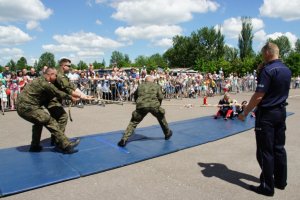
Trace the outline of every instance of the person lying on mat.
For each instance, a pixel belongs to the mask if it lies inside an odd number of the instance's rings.
[[[172,131],[169,128],[168,124],[165,117],[165,110],[161,107],[161,103],[163,98],[162,89],[160,85],[154,82],[153,76],[146,76],[145,82],[138,86],[138,87],[134,94],[134,98],[136,102],[136,109],[133,113],[129,124],[121,140],[119,141],[118,146],[124,147],[137,126],[149,112],[156,117],[163,131],[165,136],[165,140],[169,140],[172,135]]]

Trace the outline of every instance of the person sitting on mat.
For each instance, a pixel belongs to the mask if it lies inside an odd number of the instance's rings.
[[[244,107],[247,105],[247,101],[242,101],[242,103],[240,104],[236,101],[238,100],[233,100],[232,106],[233,110],[233,117],[235,117],[239,115],[239,114],[243,112]]]
[[[226,121],[229,118],[233,119],[233,109],[231,104],[234,102],[230,99],[230,97],[228,93],[225,93],[222,99],[221,98],[218,104],[219,109],[218,111],[214,117],[216,119],[220,116],[222,116]]]

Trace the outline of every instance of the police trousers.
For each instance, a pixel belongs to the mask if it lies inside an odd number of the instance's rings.
[[[168,124],[165,117],[165,111],[164,109],[160,107],[154,108],[151,107],[149,108],[135,109],[137,110],[133,111],[131,119],[129,124],[122,138],[123,140],[127,141],[129,137],[133,134],[134,131],[137,126],[149,112],[154,116],[156,117],[165,135],[168,135],[170,131]]]
[[[285,124],[286,116],[286,110],[285,106],[278,106],[271,108],[263,108],[259,107],[256,111],[256,119],[255,126],[256,142],[257,148],[256,157],[262,171],[260,177],[261,186],[267,191],[274,192],[274,185],[284,187],[287,185],[287,157],[285,147],[285,139],[286,122]]]

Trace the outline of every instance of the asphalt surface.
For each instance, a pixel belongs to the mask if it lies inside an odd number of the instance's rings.
[[[288,185],[285,190],[275,190],[275,197],[265,197],[248,190],[248,185],[258,185],[260,170],[255,157],[255,138],[253,129],[230,137],[145,161],[97,174],[40,188],[2,198],[8,200],[62,200],[88,200],[103,199],[108,200],[112,199],[129,200],[135,199],[148,200],[187,200],[201,199],[210,200],[246,200],[261,199],[300,200],[300,195],[298,191],[300,184],[300,161],[299,157],[300,151],[300,136],[299,132],[300,114],[300,89],[291,89],[287,111],[296,113],[287,118],[286,147],[288,158]],[[95,105],[82,108],[72,108],[72,114],[73,122],[69,122],[65,133],[70,137],[75,137],[126,129],[132,113],[135,107],[131,104],[118,105],[110,104],[103,107]],[[24,145],[29,145],[31,138],[31,124],[20,118],[16,112],[7,112],[4,116],[0,116],[0,149]],[[166,110],[167,121],[171,122],[216,114],[217,108],[213,107],[200,107],[203,101],[202,97],[197,99],[189,99],[164,101],[163,106]],[[153,116],[148,115],[138,127],[143,127],[159,123]],[[241,102],[250,99],[252,93],[244,93],[240,94],[232,94],[231,97]],[[219,101],[220,96],[208,98],[208,103],[215,104]],[[51,134],[44,128],[42,138],[48,138]],[[185,108],[186,104],[193,104],[193,108]]]

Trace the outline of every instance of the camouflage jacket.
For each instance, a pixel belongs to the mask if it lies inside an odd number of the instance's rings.
[[[55,97],[71,99],[71,96],[64,92],[57,89],[53,84],[49,82],[42,76],[33,80],[30,84],[26,85],[24,89],[19,95],[17,101],[17,107],[21,107],[27,110],[33,110],[42,106],[48,107],[47,106],[49,102],[49,101]]]
[[[136,107],[137,109],[153,107],[156,108],[160,106],[162,101],[163,97],[161,86],[156,83],[149,82],[145,82],[138,86],[138,87],[134,94],[136,102]]]
[[[58,70],[56,82],[53,84],[60,90],[66,92],[66,93],[71,95],[73,91],[77,90],[76,89],[75,85],[69,81],[69,79],[66,74],[63,74],[65,73],[61,70]]]

